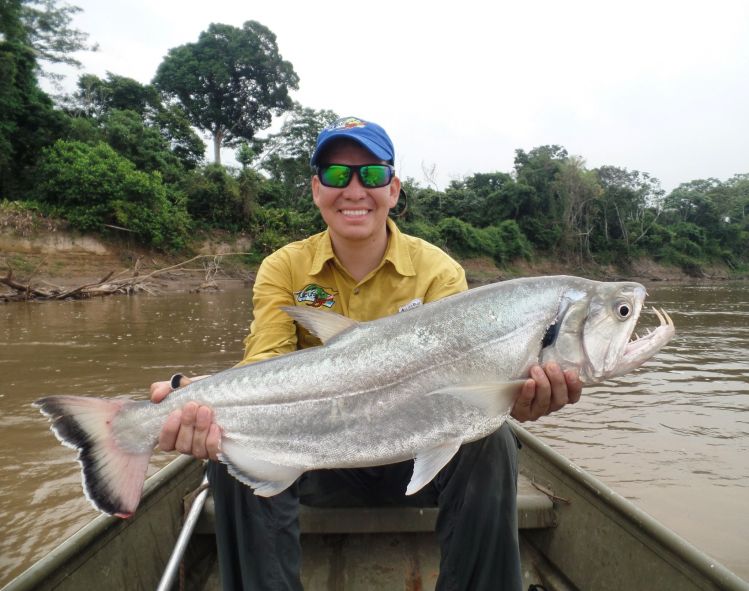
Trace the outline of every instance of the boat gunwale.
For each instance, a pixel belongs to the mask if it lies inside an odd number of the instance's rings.
[[[588,472],[580,467],[514,421],[510,421],[512,427],[521,444],[527,447],[567,478],[583,486],[587,492],[599,499],[601,504],[615,512],[618,518],[643,533],[643,538],[654,542],[649,544],[654,552],[658,551],[656,544],[689,565],[718,587],[727,591],[749,591],[749,583],[737,575],[725,566],[695,546]]]
[[[0,591],[23,591],[36,589],[40,581],[44,581],[65,569],[67,563],[77,556],[86,554],[88,549],[106,537],[117,535],[117,531],[127,529],[140,515],[136,512],[132,518],[124,519],[114,516],[100,514],[54,548],[24,571],[10,581]],[[140,507],[148,506],[150,501],[168,486],[173,485],[177,476],[189,469],[190,465],[201,461],[189,456],[181,454],[146,480]]]

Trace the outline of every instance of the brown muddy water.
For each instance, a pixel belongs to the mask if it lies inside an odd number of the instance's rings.
[[[576,463],[749,581],[749,284],[725,283],[714,285],[649,285],[650,303],[667,309],[675,321],[678,336],[653,360],[636,373],[595,388],[586,388],[582,401],[528,427]],[[147,397],[148,384],[179,371],[188,374],[210,373],[230,366],[240,359],[250,315],[250,292],[238,289],[211,294],[181,294],[157,297],[121,297],[82,302],[0,305],[0,404],[3,410],[0,437],[0,585],[4,584],[97,515],[81,493],[79,469],[73,451],[60,445],[49,430],[47,421],[30,403],[38,397],[55,394]],[[658,324],[654,316],[645,314],[639,326]],[[172,456],[160,453],[154,465],[163,466]]]

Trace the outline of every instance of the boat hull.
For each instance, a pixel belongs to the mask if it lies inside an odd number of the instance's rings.
[[[517,425],[512,424],[521,443],[518,506],[524,585],[541,584],[549,591],[578,589],[639,590],[664,589],[749,591],[747,583]],[[203,464],[183,455],[148,480],[140,510],[129,520],[100,516],[6,586],[2,591],[70,591],[104,586],[113,591],[156,588],[178,534],[183,512],[183,500],[201,484]],[[327,509],[303,507],[300,516],[303,552],[302,580],[306,591],[329,590],[402,589],[427,591],[434,588],[439,568],[439,551],[434,531],[437,509],[397,508],[345,508]],[[204,510],[184,561],[184,589],[199,591],[219,590],[210,501]]]

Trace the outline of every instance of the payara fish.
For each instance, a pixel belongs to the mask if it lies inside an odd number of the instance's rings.
[[[86,496],[99,511],[124,517],[132,515],[139,502],[149,460],[168,413],[192,400],[211,406],[221,431],[220,458],[236,478],[253,488],[256,495],[271,496],[285,490],[306,470],[384,465],[414,458],[414,471],[405,493],[412,494],[428,483],[464,444],[481,438],[501,427],[533,364],[555,361],[564,369],[577,369],[584,385],[629,373],[648,359],[674,336],[674,324],[665,312],[656,312],[661,324],[642,338],[631,338],[646,296],[645,287],[635,282],[598,282],[566,275],[512,280],[480,287],[373,322],[357,322],[331,312],[304,306],[283,308],[293,319],[321,339],[323,345],[224,371],[179,389],[158,405],[147,401],[52,395],[35,403],[52,421],[52,429],[63,443],[78,450]]]

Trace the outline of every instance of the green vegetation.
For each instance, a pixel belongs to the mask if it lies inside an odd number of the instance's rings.
[[[57,8],[55,0],[5,0],[0,3],[0,207],[19,224],[27,211],[61,218],[82,231],[133,237],[145,245],[172,251],[188,248],[196,229],[249,233],[258,259],[287,242],[325,227],[311,201],[309,161],[318,132],[337,115],[330,110],[313,110],[292,102],[288,92],[298,87],[298,78],[291,64],[281,58],[274,33],[252,20],[240,28],[212,23],[196,42],[171,49],[148,85],[109,72],[104,79],[86,73],[80,77],[75,93],[53,100],[40,89],[37,78],[43,74],[38,61],[75,63],[70,52],[85,49],[86,34],[68,28],[75,7]],[[513,171],[476,173],[439,190],[405,179],[406,198],[396,215],[404,230],[444,247],[458,257],[488,257],[505,267],[517,259],[552,257],[574,268],[585,265],[627,265],[641,257],[650,257],[697,275],[705,265],[719,263],[745,273],[749,259],[749,174],[739,174],[728,180],[702,179],[687,181],[667,195],[651,175],[610,165],[588,170],[584,162],[556,144],[516,150]],[[237,147],[237,169],[220,165],[219,148]],[[205,145],[194,129],[210,133],[214,146],[214,164],[204,162]],[[281,131],[260,139],[256,134],[270,126],[272,116],[286,113]]]

